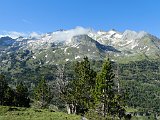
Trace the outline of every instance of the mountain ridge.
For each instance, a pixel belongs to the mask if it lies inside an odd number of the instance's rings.
[[[158,59],[160,56],[160,39],[150,34],[143,31],[138,32],[127,30],[122,33],[115,30],[105,31],[95,31],[91,29],[81,28],[83,27],[79,27],[69,30],[62,30],[54,32],[42,34],[33,33],[29,37],[23,36],[17,36],[17,38],[12,38],[8,36],[4,36],[0,38],[0,47],[1,45],[0,53],[1,57],[0,62],[1,60],[1,66],[4,66],[4,63],[8,64],[12,61],[11,56],[14,54],[17,60],[24,61],[22,57],[26,56],[26,61],[33,64],[54,64],[61,63],[69,61],[81,60],[84,56],[88,56],[91,59],[102,60],[109,54],[112,60],[119,62],[127,61],[131,61],[145,59]],[[29,51],[29,53],[26,54],[26,51]],[[10,41],[6,40],[10,39]]]

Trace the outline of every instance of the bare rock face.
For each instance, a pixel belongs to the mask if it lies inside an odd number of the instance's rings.
[[[127,30],[122,33],[117,31],[113,29],[109,31],[95,31],[91,29],[81,28],[83,27],[79,27],[74,29],[68,30],[61,30],[54,32],[40,34],[36,33],[32,33],[27,36],[23,36],[22,34],[18,34],[19,36],[14,37],[7,35],[0,35],[0,56],[1,54],[0,62],[0,66],[9,66],[16,61],[23,62],[38,64],[40,65],[45,64],[55,64],[70,61],[81,60],[84,56],[88,56],[88,58],[93,59],[98,59],[102,60],[109,54],[112,59],[118,62],[122,58],[128,61],[133,61],[137,59],[158,59],[160,56],[160,39],[150,34],[143,31],[138,32]]]

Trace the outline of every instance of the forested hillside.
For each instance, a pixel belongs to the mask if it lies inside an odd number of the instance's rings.
[[[68,112],[73,113],[77,112],[77,114],[83,111],[87,111],[92,108],[92,111],[97,102],[98,103],[98,99],[102,102],[104,102],[102,96],[100,100],[98,97],[101,93],[94,93],[94,84],[97,85],[100,83],[95,84],[98,79],[102,79],[101,73],[99,73],[103,67],[102,68],[103,61],[89,60],[88,63],[78,62],[67,62],[64,64],[55,65],[49,66],[50,65],[34,66],[28,66],[26,63],[24,67],[19,66],[16,71],[12,69],[7,72],[1,72],[7,78],[5,78],[9,86],[14,89],[18,89],[19,84],[23,87],[24,84],[28,89],[28,96],[33,104],[36,106],[46,107],[51,104],[56,106],[62,110],[66,110],[66,103],[68,100],[69,104],[67,105],[74,107]],[[160,77],[160,61],[142,60],[144,61],[139,61],[131,62],[123,64],[111,62],[114,78],[113,80],[115,85],[113,90],[121,92],[123,102],[125,107],[121,107],[123,108],[127,107],[133,108],[138,110],[130,112],[132,116],[141,115],[151,116],[152,115],[158,116],[160,109]],[[88,99],[81,97],[82,93],[86,93],[88,97],[89,96],[94,94],[95,95]],[[74,104],[82,104],[82,109],[80,106],[76,109],[79,111],[75,111]],[[85,71],[86,75],[80,74],[86,67],[89,71]],[[44,88],[45,85],[44,93],[38,92],[42,88]],[[41,101],[40,106],[36,103],[35,105],[35,101]],[[89,69],[86,65],[84,68],[79,67],[85,65],[85,64],[90,66]],[[85,90],[90,91],[89,93],[84,92]],[[81,85],[84,87],[82,88],[77,88],[81,86]],[[79,84],[77,80],[81,80]],[[13,105],[17,105],[13,101]],[[93,78],[97,75],[97,78]],[[15,92],[18,90],[12,90]],[[78,90],[78,93],[74,92]],[[88,80],[89,83],[87,83],[87,78]],[[66,89],[70,88],[69,91]],[[95,101],[94,104],[91,102]],[[97,92],[99,87],[97,87]],[[70,101],[72,99],[75,101]],[[95,81],[91,82],[95,79]],[[67,83],[70,82],[70,84]],[[113,94],[112,93],[107,94]]]

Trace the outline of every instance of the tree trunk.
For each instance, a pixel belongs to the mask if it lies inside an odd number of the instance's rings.
[[[70,103],[71,114],[76,114],[76,106],[72,103],[71,105]]]
[[[68,104],[66,104],[67,112],[68,114],[72,114],[71,113],[70,105]]]
[[[69,114],[76,114],[76,106],[73,104],[66,104],[67,112]]]

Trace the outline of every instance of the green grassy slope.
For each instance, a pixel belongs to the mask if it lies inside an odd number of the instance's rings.
[[[10,107],[6,106],[0,106],[0,120],[80,120],[80,116],[73,115],[69,115],[65,113],[61,112],[57,112],[45,109],[41,109],[27,108]]]

